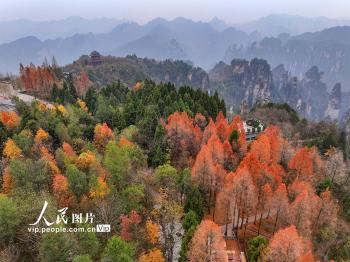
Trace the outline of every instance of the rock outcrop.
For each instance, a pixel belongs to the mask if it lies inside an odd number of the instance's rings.
[[[251,108],[258,104],[262,104],[268,102],[278,99],[277,93],[273,81],[272,73],[269,65],[265,60],[259,59],[254,59],[250,61],[237,59],[233,59],[230,65],[220,62],[210,71],[209,75],[211,88],[217,90],[220,96],[224,98],[228,107],[239,112],[243,100],[246,104],[250,109]]]
[[[329,120],[337,122],[340,118],[341,109],[342,101],[342,97],[341,84],[339,83],[337,83],[333,88],[329,97],[328,105],[325,113],[325,117],[328,121]]]

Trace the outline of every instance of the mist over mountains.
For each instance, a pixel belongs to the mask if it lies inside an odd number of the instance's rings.
[[[280,34],[284,33],[294,35],[302,34],[306,32],[313,32],[320,31],[327,28],[339,26],[350,25],[350,19],[332,19],[325,17],[320,17],[310,18],[296,15],[280,14],[272,14],[256,20],[248,22],[234,25],[239,29],[244,31],[250,33],[257,31],[263,36],[270,37],[276,37]]]
[[[231,44],[246,45],[258,40],[255,34],[250,35],[231,27],[227,28],[223,31],[216,31],[209,23],[197,22],[183,18],[178,18],[170,21],[160,18],[153,20],[143,26],[133,22],[124,23],[116,26],[113,30],[108,33],[94,34],[95,33],[81,34],[76,34],[70,37],[43,41],[34,36],[22,38],[12,42],[0,45],[0,56],[5,59],[0,64],[0,72],[17,72],[19,62],[27,64],[31,62],[35,64],[41,63],[45,57],[49,58],[55,56],[61,64],[66,64],[76,59],[83,54],[89,54],[92,50],[97,50],[103,54],[109,54],[118,56],[122,56],[133,53],[140,56],[162,59],[168,58],[190,60],[196,64],[206,68],[214,66],[216,62],[224,58],[225,51]]]
[[[18,73],[19,64],[41,64],[47,57],[48,61],[54,56],[61,65],[68,64],[82,56],[96,50],[104,55],[123,56],[130,54],[135,54],[139,57],[146,57],[160,60],[171,59],[188,61],[204,69],[208,72],[221,60],[229,64],[233,58],[240,58],[250,60],[254,58],[263,58],[273,67],[283,64],[288,72],[299,77],[313,66],[317,66],[323,74],[322,79],[330,88],[338,82],[342,82],[343,90],[350,90],[350,29],[348,20],[338,20],[321,17],[317,18],[309,18],[287,15],[271,15],[254,21],[232,26],[216,17],[208,22],[196,22],[192,20],[180,17],[169,21],[162,18],[158,18],[142,25],[136,23],[110,19],[97,19],[91,20],[73,17],[61,21],[47,22],[28,22],[27,27],[23,26],[24,21],[1,22],[0,27],[4,35],[9,39],[25,34],[25,30],[30,35],[0,45],[0,72]],[[15,32],[19,26],[23,31]],[[11,37],[8,32],[14,32]],[[0,42],[5,42],[2,37]]]
[[[282,63],[288,71],[299,77],[310,68],[316,65],[323,73],[322,78],[330,87],[341,81],[345,90],[349,90],[350,86],[350,26],[339,26],[312,33],[306,33],[295,36],[284,35],[279,37],[268,37],[263,39],[259,42],[255,42],[249,46],[243,47],[232,46],[227,51],[225,61],[229,62],[234,58],[252,59],[256,57],[265,59],[274,67]]]
[[[61,20],[43,21],[33,21],[25,19],[6,21],[0,21],[0,44],[10,42],[28,36],[34,36],[42,40],[65,37],[71,36],[75,34],[98,33],[105,33],[109,32],[117,25],[127,21],[118,19],[106,18],[87,19],[77,16],[70,17]]]

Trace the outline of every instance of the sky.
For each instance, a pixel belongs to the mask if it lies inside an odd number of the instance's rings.
[[[324,16],[332,18],[349,18],[350,0],[0,0],[0,20],[28,19],[33,20],[53,20],[62,19],[71,16],[79,16],[87,18],[92,18],[107,17],[111,18],[132,20],[140,23],[144,23],[156,17],[163,17],[167,19],[172,19],[180,16],[196,20],[207,21],[216,16],[230,23],[238,23],[256,19],[273,13],[298,15],[310,17]]]

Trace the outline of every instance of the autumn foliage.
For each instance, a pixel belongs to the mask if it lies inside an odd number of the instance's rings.
[[[120,219],[121,219],[121,238],[126,241],[131,241],[133,236],[131,227],[134,225],[138,225],[141,221],[141,219],[138,213],[134,210],[133,210],[127,215],[122,215]]]
[[[36,133],[34,140],[37,143],[41,143],[48,139],[49,138],[49,134],[44,130],[41,128],[39,128]]]
[[[310,262],[314,261],[312,254],[312,249],[311,242],[306,240],[297,233],[296,227],[292,225],[292,226],[279,230],[272,238],[268,247],[267,257],[269,261],[283,261],[287,262],[310,261]],[[307,258],[310,260],[305,260]]]
[[[191,161],[198,152],[200,143],[202,138],[202,133],[200,129],[188,115],[188,114],[184,112],[180,113],[176,112],[169,116],[167,123],[164,124],[164,128],[166,129],[173,162],[174,166],[183,166],[187,165],[188,161]]]
[[[147,252],[142,254],[139,259],[138,262],[164,262],[165,260],[161,251],[161,250],[155,248]]]
[[[93,108],[89,114],[87,104],[78,98],[74,105],[65,106],[57,104],[51,107],[43,103],[33,103],[34,112],[43,117],[56,118],[58,125],[25,123],[26,117],[21,118],[15,113],[1,113],[0,119],[6,128],[2,154],[1,193],[10,197],[20,183],[39,197],[51,194],[50,202],[51,210],[64,207],[81,212],[92,210],[97,213],[100,221],[113,224],[112,233],[118,235],[108,249],[99,255],[91,256],[95,260],[115,251],[126,253],[128,261],[174,261],[181,255],[181,261],[228,261],[225,236],[236,238],[245,247],[252,235],[264,235],[268,239],[259,254],[261,261],[287,261],[296,262],[313,261],[320,256],[316,251],[313,255],[311,240],[322,238],[321,229],[335,229],[341,222],[337,217],[339,205],[332,195],[332,187],[323,181],[326,165],[324,160],[328,155],[320,156],[316,149],[291,145],[283,136],[277,126],[271,126],[263,130],[254,141],[247,141],[243,121],[238,115],[229,120],[222,112],[214,119],[198,113],[175,112],[160,122],[151,141],[156,147],[148,146],[148,139],[139,126],[133,126],[132,133],[113,124],[99,123],[97,118],[93,118]],[[89,82],[85,72],[75,82],[82,94]],[[30,69],[23,79],[30,88],[33,84],[33,70],[40,70],[35,67]],[[100,244],[109,241],[103,237],[96,237],[97,249]],[[143,87],[137,91],[131,91],[134,96],[144,92]],[[157,164],[149,161],[152,157],[158,158]],[[181,237],[181,251],[176,254]],[[23,125],[26,129],[18,130]],[[91,235],[91,242],[96,242]]]
[[[76,89],[78,95],[80,96],[84,96],[87,91],[92,85],[92,83],[89,78],[87,73],[85,71],[81,71],[80,74],[76,75],[74,78],[74,86]]]
[[[214,122],[211,118],[208,122],[202,117],[197,115],[193,120],[185,113],[175,113],[169,117],[165,126],[175,165],[191,165],[191,180],[198,185],[205,194],[208,209],[207,213],[211,214],[214,221],[221,224],[232,224],[235,231],[241,229],[246,234],[247,224],[253,223],[257,225],[258,235],[267,215],[271,224],[272,234],[278,231],[274,236],[268,252],[273,261],[313,261],[312,249],[307,241],[317,229],[317,225],[335,225],[334,216],[337,212],[338,208],[328,190],[318,195],[315,188],[316,183],[324,172],[324,163],[315,148],[293,148],[287,140],[283,138],[277,126],[270,126],[259,135],[256,140],[247,145],[242,120],[237,116],[230,122],[220,113]],[[297,243],[295,250],[288,246],[278,246],[278,239],[284,237],[289,234]],[[200,240],[196,238],[196,234],[203,230],[200,225],[196,232],[191,253],[200,250]],[[293,252],[294,258],[278,259],[278,252],[284,253]],[[191,260],[195,261],[201,255],[190,253]],[[201,145],[198,149],[193,141]],[[278,230],[285,227],[285,231]]]
[[[213,261],[228,261],[227,258],[226,244],[222,234],[221,233],[220,227],[216,224],[209,220],[203,220],[197,229],[193,237],[190,245],[190,249],[188,255],[188,259],[190,262]]]
[[[13,128],[17,127],[20,122],[20,118],[19,117],[16,113],[16,112],[11,111],[13,112],[0,112],[0,120],[4,126],[5,126],[9,129],[13,129]]]
[[[150,220],[149,219],[146,223],[146,230],[149,242],[154,245],[155,244],[158,242],[159,236],[159,226]]]
[[[54,71],[51,67],[47,66],[38,66],[32,65],[24,67],[23,65],[20,65],[20,78],[26,91],[28,92],[44,98],[49,96],[52,87],[57,81]]]
[[[8,139],[5,144],[3,151],[3,155],[9,159],[13,159],[20,156],[22,152],[22,151],[15,143],[12,139]]]
[[[97,148],[102,151],[106,146],[109,140],[110,140],[114,139],[114,135],[112,130],[110,129],[106,123],[102,123],[104,124],[97,124],[94,130],[94,143],[96,147]]]
[[[3,177],[2,178],[3,182],[2,186],[2,190],[4,194],[8,194],[10,191],[13,185],[12,186],[13,182],[13,181],[10,173],[8,169],[9,168],[6,168],[3,173]]]

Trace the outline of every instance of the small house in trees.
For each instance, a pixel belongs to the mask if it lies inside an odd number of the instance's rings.
[[[255,140],[258,134],[262,132],[265,128],[265,126],[258,120],[253,119],[249,119],[249,120],[244,121],[243,126],[244,124],[244,128],[246,135],[246,140],[249,141]]]
[[[103,61],[102,58],[101,54],[99,52],[95,51],[94,51],[90,53],[90,65],[92,66],[96,66],[101,65]]]

